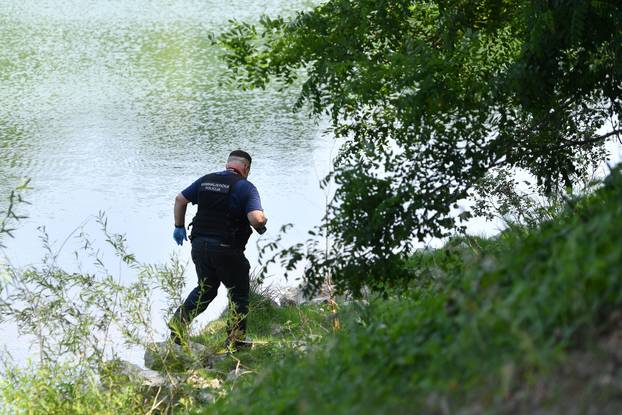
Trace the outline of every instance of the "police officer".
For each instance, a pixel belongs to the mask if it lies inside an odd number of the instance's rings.
[[[234,319],[228,323],[227,346],[234,348],[240,345],[245,333],[249,299],[249,263],[244,254],[245,246],[252,232],[251,227],[261,234],[266,231],[266,219],[256,187],[246,179],[249,174],[252,161],[251,157],[246,151],[236,150],[230,153],[224,171],[208,174],[200,178],[176,196],[174,208],[175,229],[172,237],[180,246],[186,238],[185,215],[188,203],[198,204],[198,210],[191,224],[192,228],[190,239],[192,247],[191,254],[196,269],[198,284],[175,313],[169,324],[171,331],[171,339],[178,344],[191,321],[199,314],[204,311],[217,294],[221,282],[229,289],[230,300],[234,307]]]

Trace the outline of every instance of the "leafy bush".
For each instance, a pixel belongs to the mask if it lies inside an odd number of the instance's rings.
[[[592,195],[568,200],[558,217],[533,226],[513,226],[494,238],[461,237],[450,240],[442,249],[419,251],[405,264],[413,279],[406,290],[389,291],[386,298],[375,296],[343,306],[339,316],[343,328],[332,334],[326,305],[276,306],[269,291],[254,286],[248,334],[257,342],[253,349],[239,352],[215,363],[210,373],[224,382],[213,404],[201,405],[189,398],[167,409],[200,413],[234,414],[347,413],[373,414],[454,412],[473,399],[494,414],[496,405],[518,384],[556,366],[568,348],[588,344],[612,311],[622,307],[622,280],[618,272],[622,264],[622,209],[618,203],[622,195],[622,168],[617,168]],[[109,373],[97,374],[85,366],[53,364],[46,360],[39,367],[22,370],[8,367],[0,388],[5,413],[138,413],[150,410],[138,387]],[[212,324],[198,337],[206,343],[214,342],[225,322],[224,318]],[[241,369],[244,375],[229,380],[229,372]]]
[[[263,87],[272,81],[301,87],[296,110],[306,105],[314,116],[329,118],[330,130],[339,140],[340,150],[325,181],[338,183],[323,230],[334,245],[327,253],[311,244],[288,251],[291,259],[308,260],[306,279],[311,286],[320,287],[326,275],[332,275],[338,288],[358,293],[364,286],[379,292],[408,280],[409,275],[401,272],[403,262],[415,252],[414,240],[449,236],[468,214],[457,215],[459,203],[474,196],[474,188],[490,171],[524,169],[537,178],[540,192],[549,193],[571,186],[589,173],[593,165],[606,160],[605,143],[621,135],[619,120],[622,110],[622,33],[617,29],[622,23],[622,4],[613,0],[534,1],[498,0],[326,0],[313,9],[289,18],[265,18],[257,25],[236,22],[216,39],[224,48],[223,59],[230,68],[230,79],[243,87]]]
[[[2,402],[0,413],[5,414],[48,414],[52,415],[83,414],[113,415],[135,413],[144,413],[143,403],[134,384],[127,382],[115,382],[112,378],[107,380],[96,377],[92,372],[80,370],[70,366],[57,365],[31,366],[21,369],[13,367],[5,370],[4,375],[0,381],[0,394]],[[114,388],[105,388],[107,381],[114,383]]]
[[[468,237],[451,240],[442,250],[418,252],[408,263],[415,277],[408,291],[392,294],[388,299],[376,298],[364,303],[352,303],[341,316],[344,328],[334,336],[326,336],[322,344],[304,357],[292,352],[259,376],[256,382],[247,384],[212,407],[202,408],[203,413],[233,414],[348,413],[373,414],[450,412],[481,388],[485,390],[484,406],[495,406],[515,384],[554,366],[567,348],[587,343],[611,311],[622,307],[622,252],[619,248],[622,244],[622,168],[613,171],[598,191],[584,198],[571,200],[560,216],[533,228],[515,226],[489,240]]]
[[[184,267],[176,257],[172,257],[169,263],[162,265],[141,264],[127,249],[124,235],[109,232],[106,216],[102,213],[97,218],[108,247],[114,254],[119,272],[124,267],[134,270],[135,280],[124,284],[109,271],[100,251],[83,231],[76,235],[81,243],[81,249],[75,252],[76,260],[96,264],[93,272],[68,272],[56,264],[59,253],[50,243],[43,227],[41,237],[46,254],[40,266],[18,269],[4,264],[1,269],[4,280],[0,292],[0,323],[10,322],[16,325],[21,335],[28,335],[35,339],[38,355],[38,363],[23,369],[18,368],[8,357],[2,369],[6,375],[0,387],[0,407],[6,408],[7,413],[135,413],[142,402],[141,382],[121,377],[106,370],[107,364],[117,356],[117,351],[110,347],[110,340],[114,330],[126,344],[144,346],[156,341],[150,314],[154,291],[161,290],[168,301],[166,313],[170,315],[180,302]],[[11,193],[11,202],[4,221],[0,223],[0,237],[4,232],[10,235],[11,223],[21,218],[14,211],[23,201]],[[158,411],[173,403],[160,401]]]

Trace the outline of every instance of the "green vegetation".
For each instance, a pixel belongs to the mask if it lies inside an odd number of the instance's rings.
[[[212,323],[199,335],[193,337],[192,341],[206,345],[214,362],[208,365],[192,359],[192,355],[180,355],[185,361],[176,356],[165,360],[160,372],[177,380],[166,387],[148,387],[140,376],[134,376],[123,369],[124,363],[118,360],[100,361],[97,370],[84,364],[78,365],[71,363],[64,364],[45,361],[39,364],[30,364],[24,368],[18,368],[10,362],[5,362],[4,375],[0,385],[0,414],[112,414],[169,413],[188,413],[199,409],[206,402],[198,400],[197,392],[208,391],[209,401],[220,395],[224,396],[239,385],[254,381],[257,374],[293,351],[301,352],[328,332],[330,324],[325,318],[326,314],[322,307],[309,305],[280,307],[262,293],[254,292],[251,305],[254,318],[249,325],[249,332],[255,343],[252,350],[243,350],[233,354],[225,354],[223,347],[227,315]],[[230,378],[232,372],[237,374]]]
[[[192,340],[205,346],[208,356],[199,356],[187,345],[159,360],[166,386],[151,386],[125,368],[106,347],[111,331],[117,329],[129,344],[149,347],[155,341],[150,323],[153,289],[167,293],[169,315],[180,301],[184,267],[174,258],[164,266],[141,265],[127,250],[124,236],[110,233],[104,215],[98,218],[107,243],[122,267],[136,271],[136,281],[123,286],[108,269],[86,234],[80,236],[87,259],[98,265],[94,274],[69,273],[56,266],[56,255],[42,235],[48,254],[41,267],[22,270],[2,267],[0,320],[13,319],[22,331],[35,337],[40,359],[39,365],[21,370],[6,362],[0,388],[0,410],[5,413],[176,413],[257,414],[532,413],[540,407],[561,415],[568,406],[581,413],[621,413],[622,311],[622,167],[615,168],[609,177],[580,196],[567,196],[567,190],[604,158],[603,145],[621,132],[618,122],[622,109],[621,8],[615,1],[578,0],[563,2],[488,0],[330,0],[290,19],[265,17],[257,26],[238,22],[214,40],[223,45],[233,81],[247,87],[264,87],[272,80],[301,87],[298,108],[309,103],[313,115],[329,115],[332,130],[344,143],[327,180],[339,185],[324,222],[307,242],[278,252],[265,263],[281,260],[289,270],[306,260],[305,281],[312,291],[333,277],[337,291],[351,296],[335,315],[332,304],[277,306],[270,291],[254,285],[248,334],[254,347],[223,353],[225,315]],[[471,212],[459,212],[458,203],[473,197],[476,191],[487,200],[474,206],[477,214],[491,215],[487,202],[500,200],[503,212],[517,219],[495,238],[485,239],[455,232]],[[517,196],[513,187],[516,168],[530,172],[538,181],[538,190],[556,202],[545,210]],[[0,235],[11,234],[20,192],[12,194],[8,210],[0,214]],[[432,236],[451,237],[442,249],[416,251],[414,241]],[[168,48],[163,56],[190,56],[180,48]],[[266,245],[267,251],[280,249],[279,239]]]
[[[398,286],[411,278],[402,266],[414,252],[416,240],[449,236],[471,212],[458,212],[458,204],[474,197],[474,191],[485,177],[523,168],[537,178],[539,191],[549,194],[576,183],[589,174],[593,165],[605,160],[604,143],[622,133],[618,121],[622,112],[622,33],[617,29],[622,23],[622,6],[615,0],[534,1],[530,0],[329,0],[292,18],[264,18],[259,25],[238,22],[216,39],[225,49],[224,56],[233,82],[247,88],[264,87],[272,82],[290,85],[301,79],[297,109],[308,107],[313,115],[330,118],[332,132],[342,143],[329,178],[338,184],[322,231],[335,243],[327,254],[321,249],[298,247],[283,253],[292,260],[309,260],[306,278],[311,287],[321,286],[324,275],[332,275],[338,289],[356,293],[363,287],[380,291]]]
[[[618,383],[595,383],[603,374],[620,380],[621,372],[602,363],[612,361],[612,355],[598,356],[598,344],[612,333],[622,334],[620,310],[622,306],[622,206],[622,168],[616,168],[604,182],[596,185],[591,193],[570,199],[551,211],[536,225],[512,224],[495,238],[454,237],[441,249],[419,251],[409,260],[406,271],[412,273],[412,281],[406,289],[371,296],[365,300],[342,303],[336,317],[328,304],[278,306],[271,291],[254,284],[248,333],[255,345],[232,354],[221,354],[227,315],[211,324],[192,340],[205,344],[214,358],[209,368],[194,368],[191,375],[170,371],[186,378],[173,394],[175,400],[155,406],[154,393],[113,371],[100,371],[99,376],[57,366],[45,366],[38,371],[11,371],[2,384],[2,399],[13,404],[7,413],[159,413],[252,414],[333,413],[337,414],[450,413],[532,413],[533,408],[547,408],[553,413],[565,413],[563,404],[585,413],[590,405],[600,413],[615,413],[622,405]],[[198,378],[209,384],[210,402],[198,401],[188,384]],[[574,368],[589,355],[587,374]],[[341,329],[332,331],[334,318],[339,318]],[[612,345],[614,351],[622,347],[620,340]]]
[[[497,237],[488,240],[472,237],[453,239],[443,249],[420,252],[410,260],[409,269],[414,275],[413,283],[407,291],[344,307],[340,317],[344,326],[339,333],[327,335],[303,357],[296,353],[289,353],[251,382],[244,383],[214,405],[203,409],[205,413],[231,414],[352,413],[386,414],[401,413],[443,413],[443,406],[450,408],[448,414],[477,403],[483,411],[502,412],[504,400],[523,385],[550,374],[563,362],[570,349],[589,348],[607,327],[609,317],[622,306],[622,250],[622,210],[619,201],[622,196],[622,174],[618,168],[593,195],[571,201],[554,220],[549,220],[534,228],[512,226]],[[562,396],[578,407],[591,403],[572,401],[574,396]],[[613,395],[598,396],[604,406]],[[554,407],[560,399],[556,398],[547,403]]]
[[[329,320],[330,312],[320,305],[279,306],[272,302],[266,301],[272,305],[251,309],[251,316],[249,320],[248,335],[253,341],[252,348],[240,350],[215,363],[213,368],[221,380],[226,381],[228,374],[233,370],[241,371],[244,375],[229,384],[225,384],[225,396],[230,392],[237,394],[236,390],[241,385],[252,385],[256,380],[256,376],[261,374],[275,364],[281,364],[286,358],[296,355],[300,360],[308,349],[331,333]],[[213,353],[221,353],[223,350],[226,316],[210,324],[203,333],[193,339],[207,345]]]
[[[13,368],[4,371],[0,384],[0,413],[5,414],[102,414],[111,415],[138,413],[144,413],[144,406],[136,386],[131,383],[117,384],[112,388],[101,387],[106,383],[89,373],[79,372],[70,366],[56,365],[40,367],[34,365],[23,369]]]

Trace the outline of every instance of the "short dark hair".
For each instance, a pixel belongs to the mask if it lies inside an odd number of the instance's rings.
[[[245,159],[248,160],[249,166],[252,164],[252,159],[250,155],[246,152],[242,150],[233,150],[229,155],[229,157],[240,157]]]

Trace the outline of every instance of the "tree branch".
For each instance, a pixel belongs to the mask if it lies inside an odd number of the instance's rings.
[[[612,136],[622,134],[622,129],[617,129],[619,130],[614,130],[606,134],[589,138],[584,140],[574,140],[563,138],[563,140],[569,145],[567,146],[574,145],[579,145],[579,146],[588,144],[592,144],[596,142],[604,140]]]

